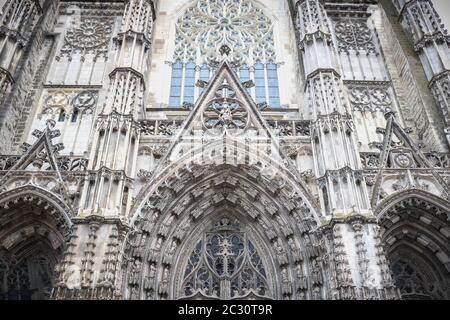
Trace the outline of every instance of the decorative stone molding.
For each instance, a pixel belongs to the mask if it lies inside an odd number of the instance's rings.
[[[112,20],[108,18],[86,17],[82,16],[79,25],[74,26],[65,33],[65,41],[58,58],[65,56],[70,57],[77,53],[81,53],[82,57],[88,54],[91,54],[97,57],[101,56],[107,60],[108,49],[112,31]]]
[[[347,18],[348,19],[342,20],[337,20],[334,27],[337,39],[338,39],[338,47],[340,52],[347,52],[352,51],[357,52],[361,51],[369,53],[377,53],[377,51],[373,41],[372,31],[368,27],[366,22]]]

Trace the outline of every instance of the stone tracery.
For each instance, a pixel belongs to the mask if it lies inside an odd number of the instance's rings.
[[[167,258],[168,254],[167,250],[171,251],[173,241],[164,241],[173,237],[177,239],[177,248],[182,247],[183,241],[179,236],[179,231],[175,231],[186,224],[190,225],[191,232],[195,229],[195,225],[214,216],[214,212],[221,211],[220,207],[226,210],[234,207],[233,211],[239,212],[246,219],[254,219],[260,224],[271,226],[262,231],[266,239],[271,239],[273,243],[269,240],[264,240],[264,242],[269,241],[265,246],[274,252],[273,256],[274,260],[270,264],[280,265],[285,269],[286,277],[290,277],[291,271],[287,271],[296,264],[305,264],[305,269],[309,263],[308,260],[318,254],[316,250],[311,249],[304,251],[301,244],[298,248],[296,241],[292,245],[297,248],[296,252],[305,252],[294,258],[290,258],[290,255],[286,248],[290,246],[287,242],[287,238],[283,233],[282,229],[288,229],[288,221],[296,217],[298,218],[298,223],[305,223],[301,220],[309,214],[296,211],[292,212],[292,217],[280,211],[271,218],[269,217],[275,213],[270,213],[258,204],[256,205],[250,200],[257,195],[248,195],[252,198],[247,199],[248,196],[244,196],[247,192],[251,193],[251,189],[241,189],[240,184],[244,188],[252,185],[247,182],[237,175],[229,175],[235,170],[231,167],[224,172],[230,172],[225,176],[214,174],[213,177],[207,178],[216,170],[210,171],[202,170],[202,174],[196,178],[203,177],[201,181],[205,181],[191,189],[192,198],[180,208],[175,209],[178,205],[179,201],[170,200],[170,195],[173,191],[158,190],[159,197],[150,197],[146,205],[142,210],[140,221],[136,220],[135,224],[147,232],[156,228],[158,236],[153,241],[149,241],[145,235],[135,235],[137,239],[132,242],[137,246],[135,250],[131,251],[131,255],[136,259],[140,259],[141,254],[136,254],[138,248],[149,248],[143,243],[148,243],[151,249],[148,253],[149,268],[159,270],[165,265],[168,266],[162,272],[172,276],[175,260],[171,259],[170,262]],[[283,289],[271,289],[276,291],[272,297],[289,297],[297,294],[295,281],[289,280],[289,285]],[[143,290],[151,295],[152,299],[157,298],[158,289],[147,280],[147,289]],[[173,298],[175,293],[171,290],[176,290],[175,288],[169,289],[164,288],[163,293],[159,292],[159,298]],[[156,220],[161,222],[152,222],[156,212],[168,212]],[[186,178],[191,177],[200,167],[194,167],[191,173],[186,172],[187,174]],[[177,255],[185,256],[187,255],[177,250]],[[318,244],[316,238],[311,234],[314,243]],[[304,229],[307,230],[312,230],[313,224]],[[308,242],[299,241],[308,248]],[[175,274],[184,274],[183,269]],[[270,282],[270,286],[276,286],[276,283]],[[177,199],[185,199],[180,194]],[[143,254],[142,258],[144,261],[147,254]],[[165,207],[171,202],[173,206]],[[292,201],[287,198],[282,198],[286,201]],[[290,231],[286,235],[290,238]],[[277,202],[276,207],[282,204]],[[164,200],[162,203],[156,199]],[[171,225],[170,229],[164,227]],[[305,207],[305,212],[310,210]],[[155,235],[155,230],[150,233]],[[184,176],[180,174],[180,179]],[[182,217],[187,215],[187,219]],[[133,289],[133,284],[129,290]],[[225,165],[223,169],[228,168]],[[166,257],[165,260],[160,257]],[[240,195],[237,197],[233,194]],[[246,207],[245,211],[241,210]],[[168,242],[167,246],[163,245]],[[277,219],[278,215],[281,219]],[[182,234],[186,237],[186,233]],[[267,253],[263,256],[268,256]]]
[[[111,38],[112,26],[112,21],[108,19],[101,19],[94,17],[85,17],[87,18],[82,18],[78,25],[73,26],[72,29],[68,30],[65,39],[65,43],[61,51],[61,56],[65,55],[70,57],[73,53],[81,53],[82,55],[91,54],[98,56],[102,55],[106,57],[108,49],[108,43]]]
[[[178,29],[174,61],[179,60],[183,62],[193,61],[199,64],[222,60],[222,55],[219,49],[224,45],[228,46],[231,51],[230,58],[234,60],[251,65],[258,60],[262,62],[267,62],[275,60],[274,42],[272,31],[272,23],[256,5],[250,1],[230,0],[200,0],[178,20]]]
[[[349,50],[358,51],[362,50],[371,53],[376,53],[376,49],[373,40],[372,31],[368,27],[365,21],[356,21],[352,19],[345,19],[347,20],[338,21],[335,26],[336,35],[339,41],[339,50],[341,51],[348,52]]]
[[[207,297],[225,299],[235,299],[247,295],[251,292],[261,297],[269,295],[265,269],[262,261],[253,243],[248,239],[246,234],[241,232],[238,220],[234,222],[226,218],[221,218],[214,226],[197,244],[188,261],[184,274],[182,285],[183,294],[187,297],[195,295],[197,293],[203,294]]]
[[[447,220],[450,213],[445,207],[434,203],[441,201],[423,191],[414,191],[403,196],[399,195],[400,199],[385,208],[380,216],[380,222],[383,241],[386,243],[388,257],[392,274],[396,285],[399,289],[403,299],[447,299],[450,295],[448,288],[450,281],[450,267],[448,263],[450,255],[448,248],[448,236],[450,236],[450,227]],[[429,199],[423,198],[428,196]]]
[[[222,61],[227,60],[236,68],[240,69],[239,76],[250,87],[255,86],[254,92],[248,90],[257,102],[274,107],[280,107],[280,97],[278,79],[278,68],[275,51],[273,28],[273,23],[252,0],[198,0],[194,5],[187,9],[185,13],[178,19],[172,68],[172,80],[169,107],[178,107],[183,106],[189,109],[200,94],[194,87],[196,81],[205,86]]]
[[[236,93],[232,87],[225,82],[218,89],[216,92],[215,97],[203,111],[203,123],[206,128],[216,132],[221,132],[237,130],[240,131],[244,130],[247,126],[249,121],[248,111],[243,107],[241,102],[236,99]]]
[[[18,225],[18,230],[0,229],[0,281],[17,292],[2,288],[1,297],[30,298],[29,288],[40,281],[38,297],[48,297],[48,290],[54,286],[54,299],[148,299],[203,298],[352,299],[398,299],[391,273],[403,297],[448,298],[448,216],[449,208],[444,195],[450,181],[448,149],[420,154],[421,146],[392,140],[369,142],[358,134],[354,140],[350,139],[360,123],[367,136],[387,136],[383,114],[395,109],[401,119],[405,102],[389,59],[385,41],[382,6],[371,6],[372,1],[341,2],[310,0],[296,1],[295,9],[298,44],[281,33],[279,57],[285,59],[287,51],[298,45],[303,59],[306,100],[296,110],[268,110],[267,106],[280,106],[276,70],[284,64],[276,61],[273,29],[284,31],[292,22],[278,14],[288,6],[247,0],[214,0],[186,1],[187,11],[179,18],[174,52],[159,35],[168,20],[175,25],[177,12],[161,15],[162,24],[153,29],[160,7],[152,0],[77,3],[81,18],[78,24],[70,1],[62,1],[58,11],[41,12],[40,1],[8,0],[6,15],[1,15],[0,39],[8,38],[0,56],[0,63],[29,67],[36,65],[37,71],[17,72],[32,83],[14,87],[15,68],[0,68],[0,99],[25,101],[31,105],[20,115],[37,114],[30,128],[30,136],[42,137],[41,131],[33,131],[37,121],[58,120],[58,129],[43,138],[53,140],[59,133],[85,140],[86,148],[68,149],[80,142],[48,143],[48,148],[33,153],[33,146],[24,143],[25,161],[19,153],[0,156],[0,225]],[[445,52],[445,40],[429,0],[411,1],[402,10],[402,23],[420,26],[413,35],[416,51],[426,48],[434,59]],[[160,110],[153,107],[154,84],[146,77],[158,67],[158,55],[171,58],[183,101],[173,104],[183,110]],[[448,72],[434,74],[429,86],[447,118]],[[228,61],[238,85],[223,82],[217,91],[207,89],[210,83],[217,89],[214,73],[222,59]],[[7,24],[22,2],[26,14],[33,13],[28,25],[21,17],[15,26]],[[400,58],[402,49],[394,46],[408,85],[413,85],[414,76]],[[29,58],[15,55],[27,42],[32,35]],[[195,97],[205,94],[196,118]],[[395,147],[388,155],[366,150]],[[108,73],[107,59],[114,56],[114,72]],[[366,187],[374,193],[373,202],[365,200]],[[421,111],[418,124],[433,120]],[[22,100],[9,89],[30,93]],[[253,133],[263,142],[252,149]],[[40,20],[33,34],[22,33]],[[412,96],[405,101],[415,104],[420,97]],[[274,7],[274,20],[264,14]],[[441,52],[434,52],[430,44],[440,46]],[[58,17],[55,27],[46,20]],[[245,92],[257,100],[254,107]],[[216,226],[225,217],[232,222]],[[202,148],[189,148],[199,140]],[[383,244],[388,248],[389,269]],[[399,8],[407,2],[393,0]],[[19,126],[29,126],[25,116]],[[371,212],[381,212],[378,222]],[[412,130],[405,128],[403,136],[408,137]],[[26,255],[11,257],[23,249]],[[288,59],[287,65],[302,68]],[[95,111],[97,102],[105,107]],[[14,138],[20,145],[21,133]],[[408,109],[406,123],[413,112]],[[61,261],[53,273],[54,262]],[[19,228],[22,221],[31,225]],[[29,11],[32,2],[37,10]]]

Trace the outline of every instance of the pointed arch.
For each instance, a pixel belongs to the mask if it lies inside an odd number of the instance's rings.
[[[0,194],[0,208],[7,209],[9,208],[22,199],[28,201],[32,201],[36,200],[40,204],[52,209],[54,209],[48,212],[53,215],[55,220],[59,222],[61,232],[67,236],[70,232],[71,228],[73,224],[71,219],[72,215],[72,209],[58,197],[45,189],[36,186],[28,185],[24,186],[7,191]]]
[[[207,232],[206,226],[222,215],[232,216],[240,221],[252,235],[252,239],[263,254],[266,267],[274,278],[270,282],[272,287],[270,297],[275,298],[314,298],[312,290],[316,287],[315,298],[320,291],[323,299],[325,293],[324,282],[315,280],[327,278],[322,269],[310,270],[312,263],[316,266],[322,265],[321,258],[327,252],[320,235],[315,233],[317,222],[312,210],[303,197],[280,179],[268,179],[260,174],[258,169],[251,165],[211,164],[191,164],[172,173],[171,177],[163,177],[140,206],[132,220],[134,231],[128,235],[128,243],[124,250],[128,259],[133,262],[127,265],[123,271],[126,296],[132,299],[166,299],[180,298],[178,271],[184,260],[191,252],[194,238],[198,241],[199,234]]]
[[[226,299],[244,299],[247,295],[252,294],[262,299],[273,299],[282,295],[279,288],[276,284],[280,281],[274,260],[267,259],[271,253],[270,248],[266,245],[260,232],[242,212],[231,207],[222,207],[216,212],[212,213],[198,226],[191,231],[187,237],[192,241],[185,241],[179,251],[186,253],[179,256],[175,262],[172,280],[172,298],[179,299],[189,299],[199,294],[199,298]],[[206,285],[202,280],[208,275]]]
[[[226,161],[232,165],[245,162],[247,164],[256,159],[258,163],[284,176],[287,183],[296,189],[300,189],[299,193],[303,195],[314,213],[320,212],[319,205],[312,195],[297,169],[291,165],[280,146],[279,141],[270,128],[268,124],[229,63],[224,61],[213,79],[209,84],[170,144],[165,155],[156,167],[148,184],[140,192],[135,201],[136,205],[131,211],[133,215],[139,205],[143,202],[143,198],[152,192],[152,188],[158,185],[158,180],[164,180],[173,173],[192,163],[204,163],[203,155],[209,157],[208,163],[220,163],[224,161],[220,158],[224,153],[233,154]],[[224,98],[225,101],[232,100],[238,102],[247,117],[245,128],[225,128],[222,133],[205,128],[204,113],[206,105],[217,97],[217,90],[223,87],[224,83],[233,90],[233,97]],[[223,150],[216,149],[223,146]],[[224,150],[229,147],[233,150]]]
[[[414,189],[392,195],[382,202],[376,211],[381,229],[382,241],[385,245],[387,257],[390,263],[394,279],[404,299],[450,299],[450,202],[422,190]]]
[[[295,168],[287,169],[283,160],[279,157],[266,155],[264,151],[259,150],[241,142],[233,139],[220,139],[204,144],[188,146],[186,152],[181,151],[181,158],[169,160],[171,151],[177,148],[176,144],[172,146],[171,150],[166,155],[161,164],[166,164],[166,166],[159,166],[151,180],[147,182],[136,197],[135,205],[131,211],[131,223],[136,219],[137,213],[148,197],[153,193],[158,193],[158,188],[163,185],[166,185],[168,180],[179,179],[180,173],[185,171],[191,172],[193,167],[226,164],[237,167],[241,164],[249,168],[249,172],[254,175],[264,177],[268,177],[266,179],[269,184],[274,180],[278,180],[282,184],[279,186],[291,192],[291,197],[298,196],[302,198],[308,207],[316,222],[319,223],[320,219],[318,213],[320,209],[317,202],[306,184],[300,176]],[[224,152],[228,152],[229,157],[224,157]],[[280,150],[276,148],[274,152],[279,154]]]
[[[70,217],[70,208],[49,192],[33,186],[25,186],[0,194],[0,260],[4,262],[7,267],[4,272],[0,272],[0,299],[16,300],[41,299],[49,298],[56,276],[55,268],[65,249],[65,244],[71,232],[72,223]]]

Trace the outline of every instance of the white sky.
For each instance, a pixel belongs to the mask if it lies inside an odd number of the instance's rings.
[[[441,17],[442,18],[442,22],[444,23],[446,28],[450,30],[450,0],[432,0],[434,4],[434,6],[436,10]]]

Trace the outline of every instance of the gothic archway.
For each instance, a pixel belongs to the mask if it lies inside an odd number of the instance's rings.
[[[0,300],[40,300],[49,298],[56,278],[56,266],[63,253],[65,242],[70,232],[71,224],[67,211],[63,211],[64,204],[60,203],[46,191],[31,187],[24,187],[0,194]]]
[[[379,221],[381,228],[382,238],[395,284],[400,291],[402,299],[450,299],[450,204],[435,196],[419,190],[411,190],[393,196],[387,199],[379,213]]]
[[[257,232],[243,217],[238,217],[231,212],[225,211],[215,217],[205,224],[203,230],[196,230],[191,233],[190,241],[180,250],[189,254],[180,256],[175,267],[174,298],[183,299],[272,299],[278,295],[276,285],[276,267],[266,258],[271,249],[266,247]]]
[[[290,184],[275,175],[270,179],[263,176],[257,166],[245,165],[214,164],[204,165],[190,163],[176,171],[170,178],[165,178],[140,207],[134,220],[135,231],[128,235],[128,243],[125,249],[126,257],[130,262],[123,271],[125,296],[130,299],[224,298],[250,299],[255,297],[278,299],[325,299],[327,282],[325,254],[327,250],[322,238],[315,233],[317,222],[311,207],[305,198],[295,192]],[[267,290],[261,290],[256,286],[246,289],[242,285],[237,288],[238,293],[234,296],[229,288],[227,293],[213,294],[203,291],[197,286],[190,292],[182,293],[187,261],[201,241],[207,241],[207,235],[213,233],[214,227],[223,217],[240,225],[241,240],[246,239],[243,245],[244,257],[248,258],[252,245],[261,259],[267,278],[258,279],[266,284]],[[204,262],[208,253],[202,242],[200,255]],[[232,273],[222,279],[232,281],[242,276]],[[210,265],[208,271],[210,276],[215,271]],[[247,265],[254,273],[256,267]],[[221,279],[216,270],[215,277]]]

